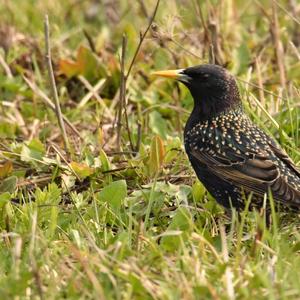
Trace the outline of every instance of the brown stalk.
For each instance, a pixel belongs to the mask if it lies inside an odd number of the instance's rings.
[[[212,64],[216,64],[216,62],[214,48],[213,44],[210,44],[209,51],[209,63]]]
[[[198,2],[194,0],[193,3],[193,5],[200,20],[199,25],[203,25],[202,26],[204,30],[204,43],[210,44],[210,37],[209,30],[206,24],[201,7],[199,2]]]
[[[45,56],[47,64],[48,73],[50,81],[50,85],[52,93],[53,99],[54,99],[55,111],[58,121],[59,126],[61,130],[62,135],[64,142],[64,144],[66,151],[70,152],[70,147],[68,139],[65,128],[62,114],[57,90],[55,80],[52,64],[51,57],[50,41],[49,32],[49,22],[48,15],[45,15],[44,23],[45,41],[45,49],[46,53]]]
[[[225,60],[224,57],[222,50],[221,40],[220,29],[220,25],[217,16],[217,12],[211,8],[210,13],[208,19],[208,28],[210,35],[210,52],[212,52],[214,57],[215,63],[219,65],[224,65]],[[213,59],[212,56],[211,59]]]
[[[120,84],[119,103],[117,121],[117,149],[120,150],[121,146],[121,139],[122,119],[122,115],[125,102],[126,90],[126,81],[127,79],[125,75],[125,57],[127,42],[127,38],[125,34],[124,33],[122,40],[121,64],[121,73]]]
[[[122,43],[121,64],[121,78],[120,89],[119,104],[119,108],[117,114],[117,149],[120,150],[121,144],[122,115],[124,109],[125,117],[126,127],[128,134],[131,151],[135,153],[135,148],[132,142],[130,130],[128,124],[128,118],[127,111],[125,106],[126,102],[126,86],[127,80],[130,74],[139,52],[147,34],[150,29],[152,24],[154,20],[159,6],[160,0],[157,1],[154,11],[146,29],[140,36],[140,40],[132,59],[127,72],[125,75],[125,56],[127,43],[127,39],[126,35],[123,35]]]
[[[154,11],[150,20],[148,26],[143,34],[141,34],[140,39],[140,41],[138,45],[132,60],[126,75],[126,77],[127,79],[129,75],[134,64],[141,47],[144,40],[148,32],[149,31],[154,20],[159,6],[160,0],[157,0],[157,2]]]
[[[210,50],[213,51],[214,55],[215,59],[214,57],[215,63],[217,63],[219,65],[223,65],[224,63],[224,61],[221,48],[219,31],[218,24],[218,23],[212,20],[211,20],[208,27],[210,31],[212,44],[211,42]]]

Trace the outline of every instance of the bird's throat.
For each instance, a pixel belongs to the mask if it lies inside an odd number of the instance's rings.
[[[218,115],[225,114],[230,111],[234,110],[238,110],[242,109],[242,104],[240,100],[241,99],[227,99],[221,96],[219,97],[211,97],[213,96],[207,97],[204,96],[200,97],[194,98],[194,106],[193,110],[191,114],[192,117],[192,115],[199,120],[204,121],[212,119],[218,116]]]

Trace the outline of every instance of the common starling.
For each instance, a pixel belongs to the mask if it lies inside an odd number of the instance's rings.
[[[206,64],[183,69],[154,72],[154,75],[173,78],[183,83],[190,91],[194,100],[194,107],[185,126],[184,135],[185,149],[192,166],[201,182],[217,201],[222,205],[228,208],[234,207],[240,210],[244,208],[247,197],[251,197],[251,207],[263,207],[264,195],[270,191],[275,202],[289,208],[300,211],[300,172],[294,163],[275,141],[253,123],[245,113],[243,109],[238,88],[234,77],[225,69],[216,65]]]

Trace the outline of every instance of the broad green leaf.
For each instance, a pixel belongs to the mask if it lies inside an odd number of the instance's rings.
[[[0,195],[0,210],[11,198],[11,196],[9,192],[5,192],[1,194]]]
[[[10,176],[2,181],[0,185],[0,193],[4,193],[6,192],[13,193],[15,191],[17,184],[17,177],[15,176]]]
[[[57,227],[58,218],[59,210],[59,204],[61,200],[61,190],[55,183],[51,183],[46,187],[42,190],[39,188],[36,189],[34,197],[35,199],[34,205],[35,204],[38,210],[38,223],[46,229],[47,234],[49,238],[53,237]],[[28,206],[24,206],[24,212],[28,214],[30,209]]]
[[[176,210],[176,213],[172,221],[169,226],[167,231],[165,236],[162,237],[162,245],[165,249],[173,251],[179,249],[180,247],[180,243],[181,241],[185,241],[189,238],[190,232],[192,228],[192,216],[190,212],[187,208],[181,207]],[[168,235],[167,233],[170,232],[175,232],[180,230],[180,234],[172,235],[174,234]]]
[[[162,167],[165,154],[165,148],[162,139],[158,136],[154,136],[152,139],[150,147],[150,151],[149,166],[149,171],[151,176],[153,176],[158,173],[161,168]]]
[[[241,73],[242,73],[246,72],[249,66],[249,64],[251,60],[251,54],[248,47],[244,42],[236,51],[237,51],[237,56],[239,64],[239,68],[238,72]]]
[[[108,171],[110,168],[110,163],[106,154],[101,148],[100,150],[100,159],[102,171]]]
[[[61,59],[59,62],[59,69],[63,74],[69,78],[73,77],[74,76],[79,74],[79,70],[77,62],[72,61],[67,59]]]
[[[94,53],[90,49],[83,46],[80,46],[77,52],[77,56],[75,61],[70,60],[66,59],[61,59],[59,63],[59,68],[61,72],[69,78],[77,75],[81,75],[85,77],[89,81],[99,77],[100,75],[105,76],[106,74],[106,70],[104,66],[100,65],[98,60]]]
[[[18,128],[17,124],[10,123],[6,122],[0,122],[0,138],[11,138],[15,136]]]
[[[38,188],[35,193],[35,198],[36,202],[38,205],[53,204],[57,204],[60,202],[61,198],[61,189],[54,183],[52,183],[50,184],[42,190]]]
[[[129,57],[133,55],[135,51],[137,46],[137,42],[139,38],[138,35],[138,33],[135,26],[130,22],[129,22],[124,26],[124,30],[126,34],[127,38],[127,49],[126,57],[127,55]]]
[[[21,157],[22,161],[36,163],[36,160],[42,160],[45,153],[45,148],[41,141],[37,139],[33,139],[26,145],[24,144],[22,148]]]
[[[203,197],[205,193],[206,189],[205,188],[201,182],[197,180],[193,185],[192,187],[192,191],[193,197],[195,201],[199,201],[199,200],[203,199]]]
[[[7,177],[7,175],[8,175],[12,172],[13,168],[12,162],[11,161],[7,161],[2,165],[0,167],[0,179],[3,178]]]
[[[100,153],[99,157],[101,165],[101,171],[104,172],[110,170],[111,168],[110,162],[106,154],[103,149],[100,149]],[[110,173],[106,173],[108,174],[105,174],[105,182],[106,184],[110,184],[112,181],[112,175]]]
[[[166,153],[164,161],[166,163],[170,163],[172,160],[177,159],[179,158],[177,157],[181,154],[180,152],[182,148],[182,144],[181,140],[177,137],[173,139],[168,139],[166,143]]]
[[[81,47],[78,49],[77,58],[77,62],[80,74],[87,78],[88,79],[93,79],[95,76],[97,71],[98,63],[97,59],[91,50],[83,46],[79,46]]]
[[[74,161],[70,163],[70,164],[73,170],[81,179],[85,178],[93,174],[95,171],[94,169],[83,163],[74,162]]]
[[[164,139],[166,139],[167,135],[167,125],[165,119],[164,120],[160,113],[156,111],[152,111],[149,115],[149,126],[153,132],[154,133],[159,135]]]
[[[33,151],[35,151],[41,154],[44,154],[45,152],[45,148],[42,142],[38,139],[33,139],[29,142],[28,147]]]
[[[113,182],[109,185],[103,188],[103,189],[99,194],[100,201],[109,203],[114,210],[119,211],[123,201],[127,195],[127,185],[125,180],[118,180],[120,181],[115,181]]]

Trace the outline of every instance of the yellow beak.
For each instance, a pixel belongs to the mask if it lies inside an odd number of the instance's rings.
[[[157,76],[165,77],[169,78],[178,79],[180,78],[182,74],[180,73],[185,69],[180,69],[176,70],[166,70],[153,72],[152,75]]]

